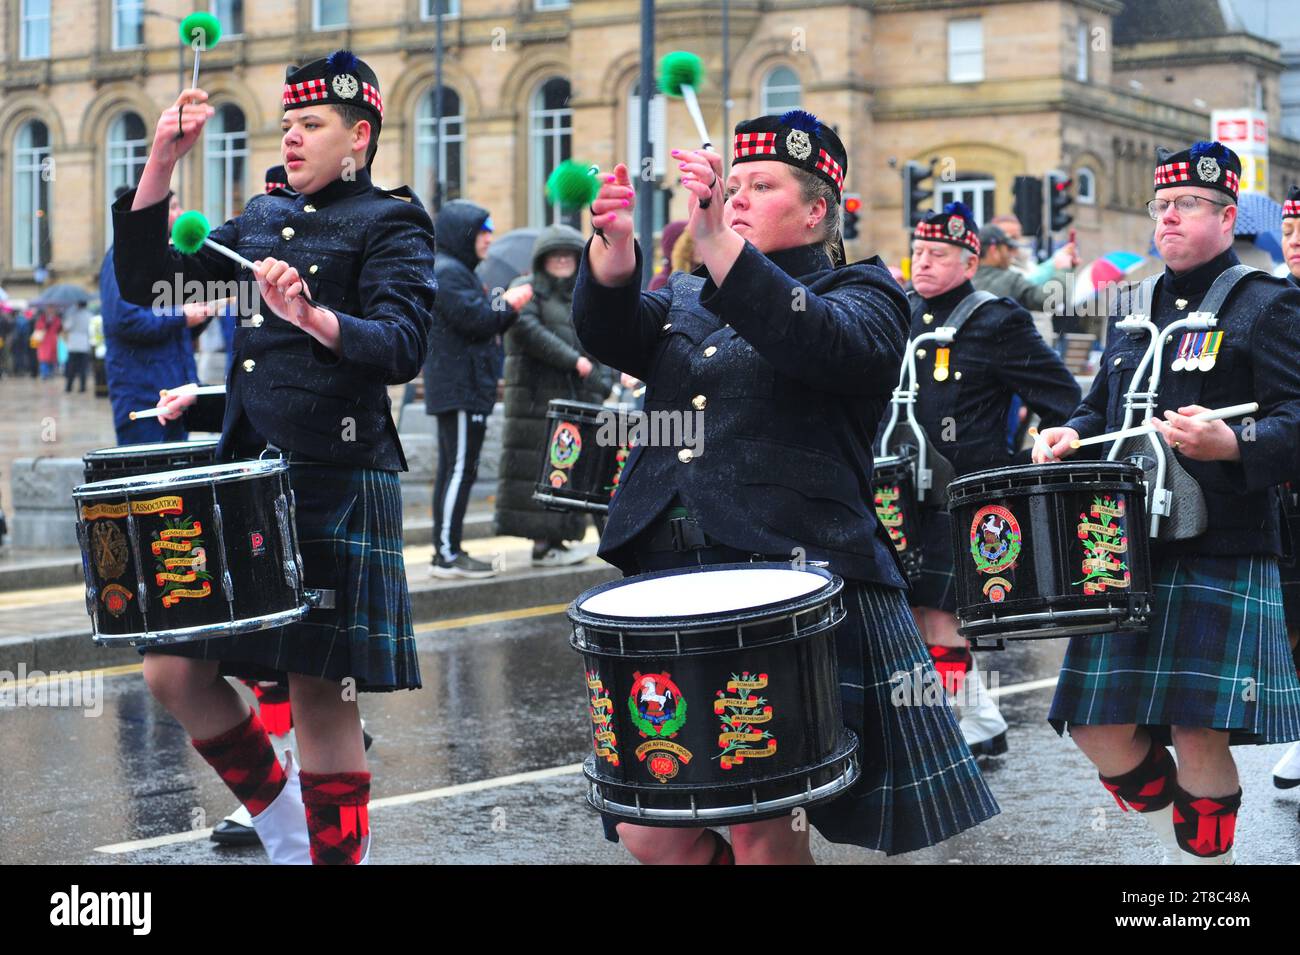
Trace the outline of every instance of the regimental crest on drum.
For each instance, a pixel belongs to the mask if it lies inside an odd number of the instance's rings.
[[[1014,569],[1022,548],[1021,528],[1014,514],[1006,507],[999,505],[988,505],[975,512],[970,531],[970,551],[978,572],[992,577],[981,589],[992,602],[1003,602],[1012,587],[1010,581],[998,575],[1005,570]]]
[[[1129,550],[1126,516],[1126,503],[1123,495],[1097,495],[1086,513],[1080,513],[1077,535],[1082,544],[1082,579],[1073,582],[1073,586],[1081,586],[1085,595],[1105,593],[1107,589],[1128,589],[1131,585],[1132,575],[1125,557]]]
[[[730,770],[733,766],[743,764],[744,760],[771,757],[777,752],[777,739],[763,724],[769,724],[773,718],[773,708],[764,697],[755,695],[755,691],[768,687],[768,673],[753,674],[746,671],[738,675],[733,673],[724,690],[717,691],[717,697],[714,701],[714,711],[721,721],[721,731],[717,742],[721,750],[717,757],[723,770]]]
[[[897,484],[876,486],[874,490],[874,508],[880,522],[885,528],[897,551],[901,554],[907,550],[908,543],[904,528],[905,516],[898,502],[902,496],[902,490]]]
[[[160,594],[164,607],[171,607],[185,599],[198,599],[210,596],[212,576],[206,569],[206,551],[202,537],[203,530],[201,522],[187,516],[166,520],[163,529],[155,532],[150,548],[155,560],[155,585],[161,589]]]
[[[560,422],[552,436],[549,451],[549,459],[552,467],[561,471],[571,469],[576,463],[581,453],[582,447],[582,439],[578,425],[570,422]]]
[[[128,550],[125,537],[120,528],[112,520],[98,520],[91,523],[90,547],[96,571],[102,579],[109,580],[119,577],[125,572],[128,558]]]
[[[120,617],[124,614],[133,595],[130,590],[120,584],[112,583],[104,587],[101,596],[102,601],[109,613],[115,617]]]
[[[616,768],[620,762],[617,750],[617,738],[613,728],[614,709],[612,700],[597,671],[586,671],[587,685],[590,697],[590,713],[593,729],[593,748],[598,758],[604,759]]]
[[[632,721],[644,738],[672,738],[685,724],[687,713],[687,702],[667,672],[642,674],[635,671],[633,685],[628,700],[628,707]]]

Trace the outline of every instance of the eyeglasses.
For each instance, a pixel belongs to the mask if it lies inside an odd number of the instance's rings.
[[[1158,198],[1148,201],[1147,207],[1150,218],[1158,221],[1167,211],[1171,203],[1181,215],[1193,215],[1198,208],[1198,203],[1203,202],[1213,206],[1226,207],[1233,204],[1191,195],[1185,195],[1172,200]]]

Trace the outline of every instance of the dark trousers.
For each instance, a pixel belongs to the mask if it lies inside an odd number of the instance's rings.
[[[85,392],[89,367],[89,352],[69,352],[65,370],[66,383],[64,392],[71,392],[74,378],[79,378],[79,392]]]
[[[461,410],[438,414],[438,467],[434,486],[433,509],[435,557],[440,556],[447,561],[453,560],[460,552],[463,524],[471,489],[477,474],[479,458],[486,429],[487,415]]]

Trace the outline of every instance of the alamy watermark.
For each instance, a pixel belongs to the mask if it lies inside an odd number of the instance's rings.
[[[605,409],[597,414],[598,426],[596,442],[601,447],[629,447],[633,446],[654,447],[689,448],[696,457],[704,452],[704,411],[665,410],[643,411],[638,410],[621,412],[616,409]]]
[[[15,707],[54,707],[81,708],[85,717],[97,717],[103,714],[103,671],[52,671],[48,673],[38,670],[28,671],[25,662],[19,662],[17,673],[0,669],[0,709]]]

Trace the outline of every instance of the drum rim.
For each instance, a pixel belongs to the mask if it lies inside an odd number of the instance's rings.
[[[200,438],[177,442],[163,442],[133,445],[121,445],[98,449],[87,452],[83,455],[83,461],[111,459],[136,455],[161,454],[166,453],[161,449],[172,449],[180,451],[196,449],[200,447],[210,447],[214,449],[219,445],[219,438]]]
[[[949,485],[949,494],[956,490],[964,489],[966,485],[988,480],[1002,480],[1015,475],[1022,475],[1032,472],[1036,474],[1052,472],[1066,474],[1098,469],[1113,469],[1117,472],[1128,471],[1145,482],[1144,472],[1137,465],[1122,461],[1062,461],[1053,463],[1034,465],[1018,465],[980,471],[956,477]]]
[[[146,648],[196,642],[214,638],[246,634],[285,626],[303,619],[311,609],[311,605],[304,600],[296,608],[253,617],[159,631],[136,632],[128,634],[103,634],[96,629],[92,635],[95,645],[109,647],[126,646]],[[301,595],[303,591],[300,586],[296,592]]]
[[[73,489],[73,498],[78,501],[160,489],[170,489],[217,484],[237,483],[288,471],[288,462],[280,458],[273,458],[218,463],[174,470],[166,470],[81,484]]]
[[[649,631],[659,632],[675,630],[710,629],[698,625],[726,616],[730,621],[751,623],[766,617],[778,617],[800,610],[804,604],[813,605],[832,599],[843,590],[843,579],[824,568],[812,566],[797,569],[784,562],[739,562],[666,569],[608,581],[583,592],[571,602],[566,614],[573,624],[600,630]],[[817,574],[826,581],[821,588],[793,598],[730,611],[713,611],[701,614],[658,617],[616,617],[584,610],[579,606],[585,600],[630,582],[699,573],[740,569],[768,569]]]

